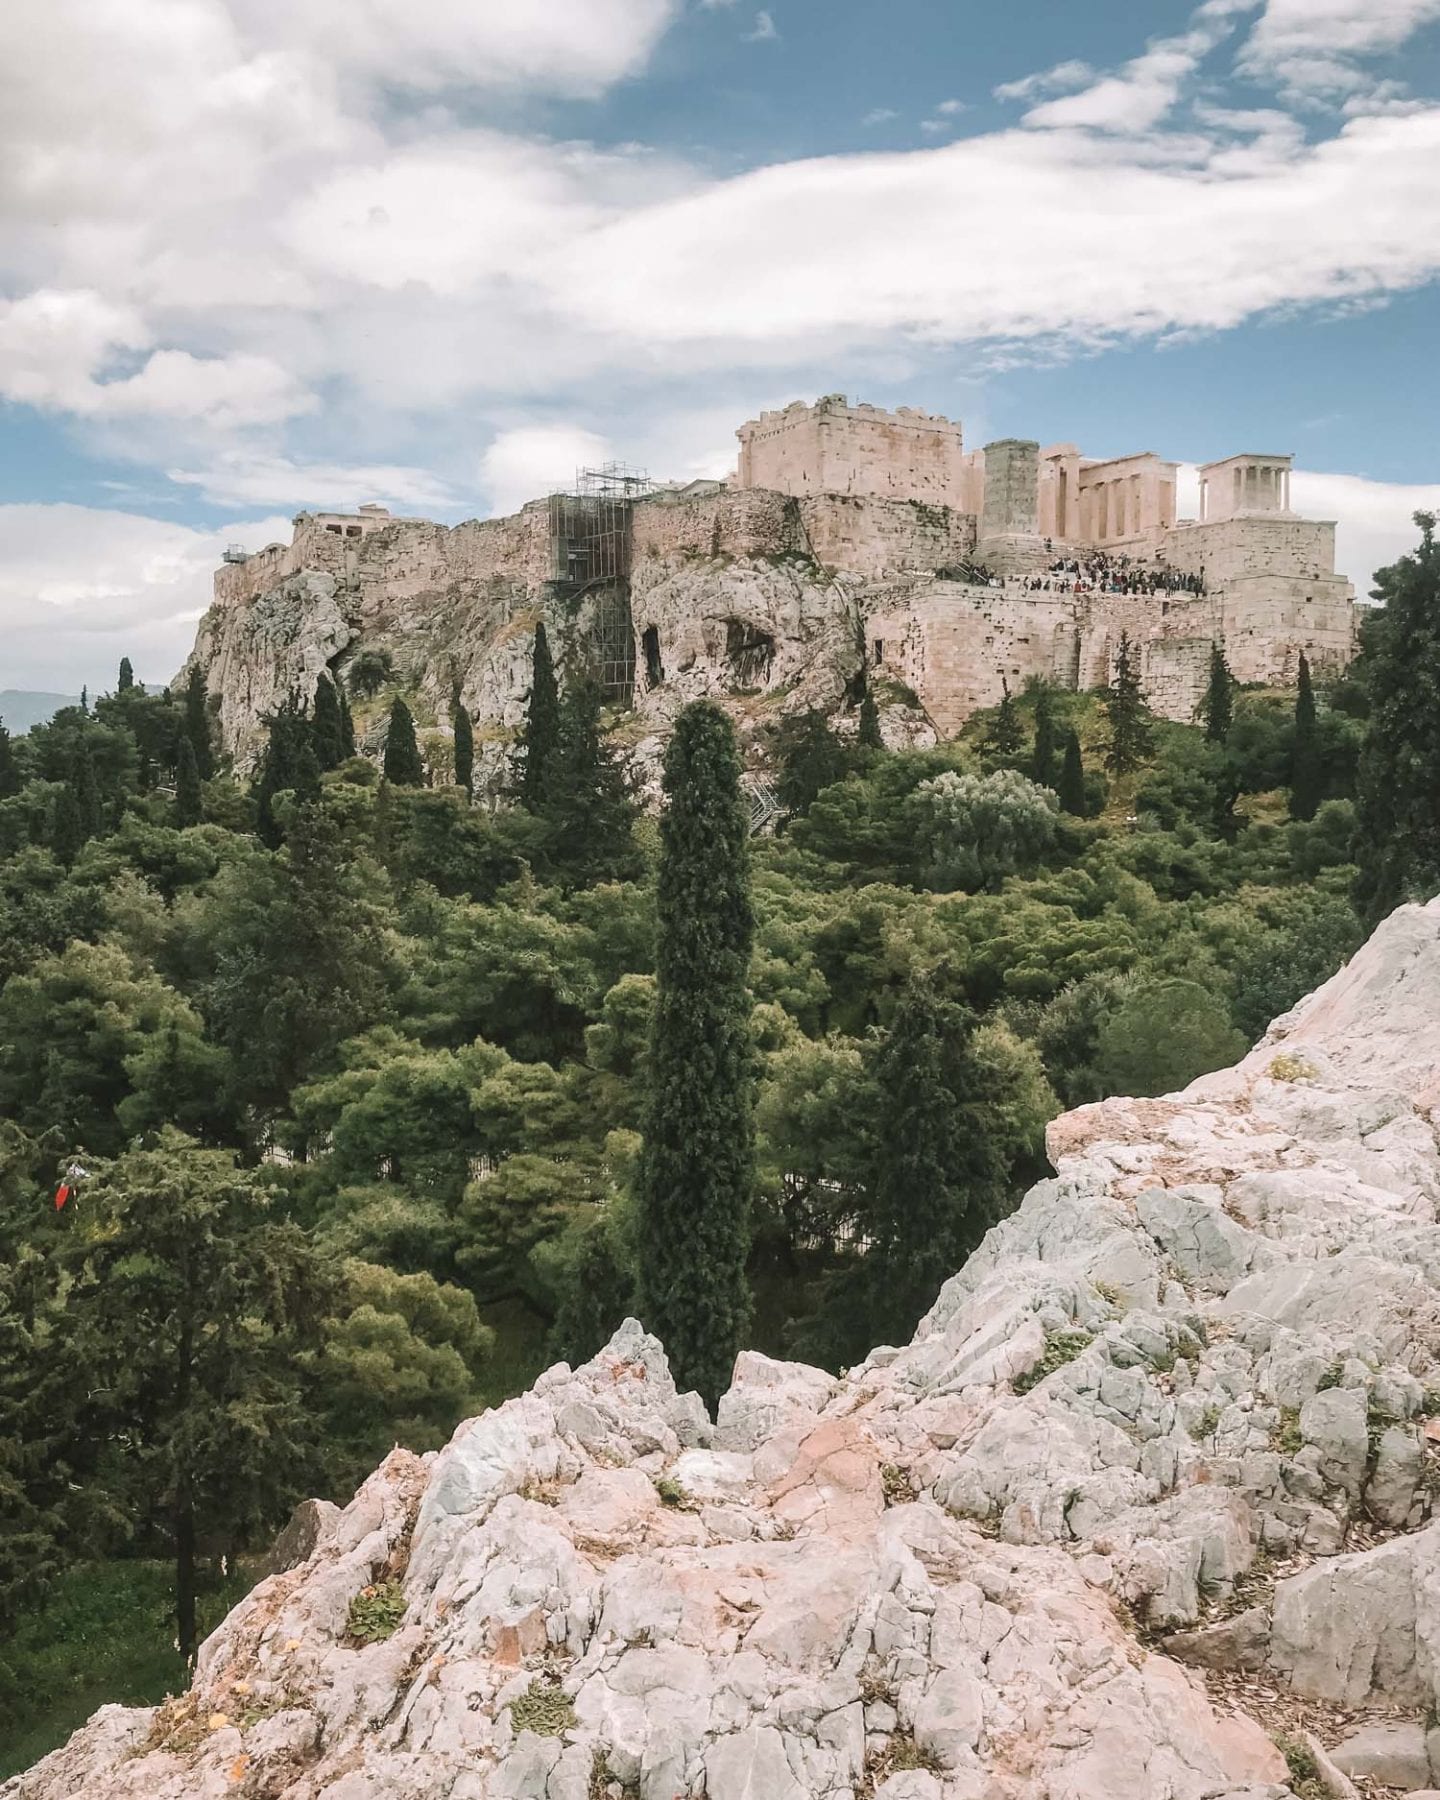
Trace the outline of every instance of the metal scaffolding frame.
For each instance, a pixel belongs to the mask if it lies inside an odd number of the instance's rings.
[[[631,511],[635,501],[654,490],[646,472],[615,461],[593,468],[578,469],[573,492],[553,494],[548,501],[553,582],[575,607],[588,599],[590,615],[589,644],[591,669],[605,699],[628,706],[633,698],[636,656],[629,586],[631,567]]]

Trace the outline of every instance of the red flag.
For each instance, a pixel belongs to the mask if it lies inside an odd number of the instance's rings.
[[[71,1191],[70,1186],[62,1182],[57,1189],[55,1197],[55,1209],[59,1210],[64,1207]]]

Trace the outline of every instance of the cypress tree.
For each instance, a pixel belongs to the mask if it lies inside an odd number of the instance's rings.
[[[1059,776],[1060,736],[1054,713],[1054,702],[1051,688],[1042,685],[1035,697],[1035,732],[1033,762],[1034,779],[1039,785],[1055,790]]]
[[[1066,733],[1063,759],[1057,792],[1063,811],[1077,817],[1086,817],[1087,801],[1081,747],[1077,732],[1071,730]]]
[[[353,719],[345,690],[337,677],[336,682],[338,697],[340,740],[342,760],[348,760],[356,755],[356,741]]]
[[[561,704],[559,736],[546,779],[547,793],[541,816],[550,825],[551,858],[568,888],[583,887],[599,881],[619,879],[635,871],[631,832],[635,813],[623,772],[600,731],[601,696],[595,682],[580,678],[569,686]]]
[[[215,774],[215,760],[211,737],[211,727],[204,676],[197,663],[191,667],[185,693],[183,731],[191,743],[201,781],[210,779]]]
[[[0,799],[20,793],[22,782],[10,733],[0,719]]]
[[[1440,887],[1440,709],[1435,696],[1440,690],[1440,550],[1435,541],[1436,515],[1416,513],[1422,539],[1418,550],[1377,573],[1376,597],[1384,602],[1384,611],[1368,630],[1366,662],[1371,705],[1369,727],[1362,749],[1357,787],[1356,862],[1360,868],[1355,897],[1364,917],[1373,924],[1406,898],[1429,899]]]
[[[453,704],[452,721],[453,725],[454,769],[456,783],[473,797],[474,744],[472,723],[469,715],[457,691]]]
[[[264,842],[272,848],[278,847],[282,834],[272,809],[273,798],[282,791],[292,791],[304,803],[319,797],[319,775],[310,726],[293,693],[266,722],[268,732],[267,743],[254,789],[257,811],[257,831]]]
[[[1216,642],[1211,645],[1207,689],[1197,708],[1197,715],[1203,723],[1206,742],[1222,744],[1227,740],[1233,719],[1234,679],[1229,669],[1222,644]]]
[[[1004,1165],[986,1130],[986,1110],[970,1055],[973,1016],[937,993],[934,973],[912,980],[899,1000],[890,1032],[875,1058],[875,1081],[885,1130],[873,1181],[869,1225],[871,1244],[867,1268],[872,1335],[886,1342],[905,1342],[947,1278],[961,1267],[997,1215],[1004,1188]]]
[[[396,695],[390,710],[382,767],[385,780],[396,786],[420,787],[425,785],[425,771],[410,710],[402,698]]]
[[[133,668],[130,660],[127,655],[121,659],[119,667],[117,685],[117,693],[124,693],[130,691],[134,686]]]
[[[1024,728],[1013,696],[1002,677],[1002,698],[985,730],[981,740],[981,750],[989,762],[1004,764],[1013,763],[1023,749],[1025,738]]]
[[[1127,634],[1122,633],[1117,652],[1113,679],[1104,691],[1102,703],[1110,726],[1110,741],[1106,756],[1106,766],[1115,774],[1132,773],[1152,754],[1152,717],[1141,688],[1138,656]]]
[[[1316,705],[1308,662],[1302,651],[1299,661],[1297,697],[1294,712],[1290,767],[1290,814],[1293,820],[1306,821],[1313,819],[1319,806],[1323,784],[1323,772],[1318,734]]]
[[[86,839],[74,790],[71,784],[67,782],[58,791],[51,813],[49,835],[49,846],[57,861],[68,868],[73,862]]]
[[[82,692],[80,698],[80,712],[88,717],[89,714],[88,685],[82,685]]]
[[[549,768],[559,737],[559,696],[544,621],[536,624],[534,641],[531,688],[528,696],[526,720],[520,736],[515,762],[521,804],[532,813],[541,810],[545,801]]]
[[[82,737],[76,748],[70,783],[76,802],[76,809],[83,839],[87,840],[99,834],[103,825],[103,809],[89,743]]]
[[[681,711],[665,758],[658,895],[657,989],[638,1180],[641,1306],[646,1322],[664,1340],[678,1385],[696,1388],[712,1408],[727,1385],[750,1311],[746,1267],[754,1173],[751,1045],[747,975],[754,928],[749,881],[748,821],[740,786],[741,768],[729,719],[713,704],[698,701]]]
[[[885,746],[881,732],[878,709],[868,682],[860,704],[857,744],[864,750],[883,750]]]
[[[202,788],[193,748],[187,736],[181,738],[177,755],[176,776],[176,799],[175,816],[177,825],[184,828],[200,823],[202,815]]]
[[[317,679],[310,720],[311,740],[317,764],[321,771],[332,769],[347,759],[339,695],[335,682],[323,672]]]

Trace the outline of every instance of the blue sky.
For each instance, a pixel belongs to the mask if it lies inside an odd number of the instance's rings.
[[[1245,449],[1295,452],[1297,506],[1340,523],[1340,562],[1358,582],[1408,543],[1415,506],[1440,503],[1434,432],[1440,248],[1440,0],[1203,0],[996,7],[948,0],[505,0],[15,0],[0,79],[0,686],[105,686],[124,652],[151,678],[168,677],[185,654],[221,546],[283,536],[296,509],[377,499],[447,521],[506,509],[612,453],[676,478],[726,470],[735,426],[758,409],[830,391],[962,417],[972,445],[1002,434],[1073,440],[1094,456],[1147,448],[1192,462]]]

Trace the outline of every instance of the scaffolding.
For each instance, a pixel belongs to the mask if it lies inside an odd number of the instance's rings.
[[[630,600],[631,546],[631,515],[634,501],[653,491],[653,483],[645,472],[615,461],[596,467],[577,470],[573,492],[552,494],[549,505],[552,582],[576,615],[583,607],[589,618],[585,635],[589,666],[605,700],[627,706],[633,701],[636,655]]]

